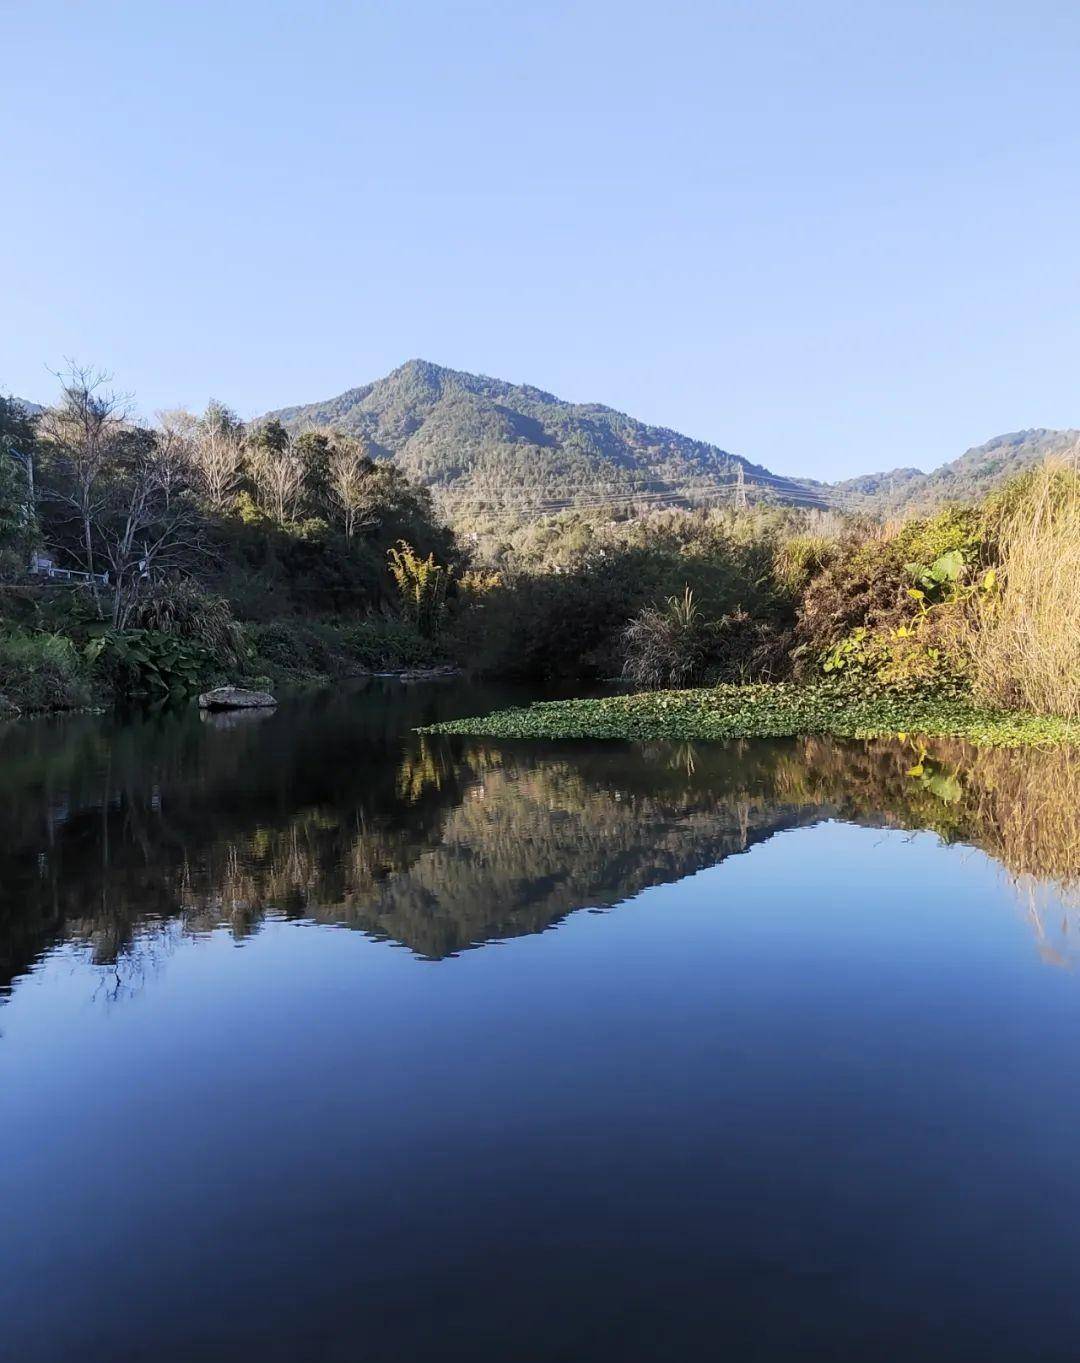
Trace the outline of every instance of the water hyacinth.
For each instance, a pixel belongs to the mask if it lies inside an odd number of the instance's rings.
[[[1003,747],[1080,745],[1080,723],[1044,716],[984,708],[962,699],[896,694],[859,695],[831,684],[758,683],[539,703],[429,726],[424,732],[504,739],[720,740],[821,735],[859,739],[906,735],[962,738],[981,745]]]

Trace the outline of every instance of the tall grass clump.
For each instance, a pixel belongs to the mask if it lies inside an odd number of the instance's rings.
[[[687,587],[681,597],[670,596],[663,607],[646,606],[625,626],[622,635],[624,677],[638,688],[683,687],[699,677],[707,660],[713,631],[695,602],[693,592]]]
[[[1049,462],[1016,481],[990,502],[988,510],[997,550],[1000,590],[976,603],[970,643],[973,688],[978,699],[988,704],[1080,719],[1080,477],[1075,456],[1069,463]]]
[[[227,599],[206,593],[194,580],[186,579],[166,579],[154,584],[135,602],[129,622],[130,627],[168,634],[191,642],[204,650],[216,661],[223,665],[234,665],[242,659],[244,646],[241,628],[234,619],[231,607]]]

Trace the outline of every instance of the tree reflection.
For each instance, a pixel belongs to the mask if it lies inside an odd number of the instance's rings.
[[[1015,878],[1045,959],[1071,962],[1080,875],[1080,752],[982,750],[950,743],[796,741],[689,745],[506,745],[415,736],[410,728],[431,718],[432,700],[414,690],[370,690],[289,704],[257,725],[207,726],[189,711],[120,721],[91,716],[10,728],[1,736],[0,989],[58,943],[77,943],[101,966],[110,966],[119,998],[183,935],[226,927],[241,941],[271,915],[338,924],[401,943],[423,957],[442,958],[493,940],[544,931],[578,908],[613,906],[651,885],[675,881],[788,829],[833,817],[870,826],[933,830],[944,840],[979,846]]]

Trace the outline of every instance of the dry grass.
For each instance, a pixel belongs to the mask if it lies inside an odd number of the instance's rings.
[[[982,703],[1080,719],[1080,474],[1075,453],[1069,460],[1048,462],[1021,480],[999,501],[997,532],[1002,590],[978,606],[970,641],[976,695]]]

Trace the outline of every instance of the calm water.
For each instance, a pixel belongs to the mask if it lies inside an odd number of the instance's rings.
[[[763,743],[720,746],[510,745],[416,738],[412,725],[493,702],[475,689],[388,685],[285,703],[275,715],[208,721],[191,712],[125,721],[86,716],[0,730],[0,1357],[34,1360],[691,1360],[1075,1360],[1080,1354],[1080,1081],[1075,886],[1080,867],[1080,758],[887,744]]]

